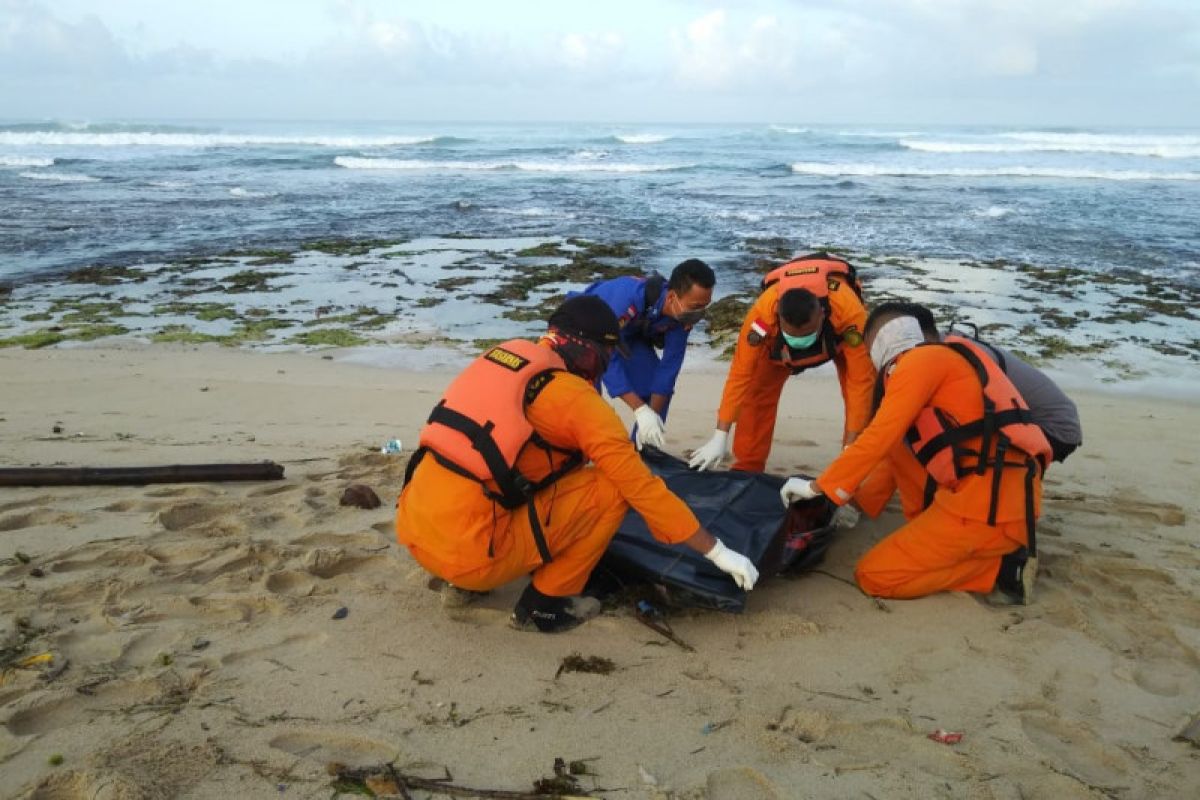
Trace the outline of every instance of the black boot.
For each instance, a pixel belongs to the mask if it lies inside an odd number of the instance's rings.
[[[1029,605],[1033,599],[1033,589],[1037,571],[1038,559],[1029,555],[1025,546],[1002,557],[1001,564],[994,588],[994,593],[1000,593],[1010,603],[1020,605]]]
[[[555,633],[572,629],[598,613],[602,604],[594,598],[581,596],[549,596],[540,592],[530,583],[517,602],[511,617],[510,624],[519,630]]]

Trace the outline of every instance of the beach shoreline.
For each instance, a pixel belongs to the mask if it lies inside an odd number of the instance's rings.
[[[522,635],[504,624],[520,585],[503,588],[468,610],[444,610],[426,575],[395,543],[390,514],[406,458],[379,454],[380,444],[397,437],[408,452],[451,371],[368,366],[345,360],[353,352],[266,352],[218,346],[93,346],[0,351],[0,446],[8,465],[123,465],[274,459],[286,467],[285,480],[269,483],[0,489],[0,609],[7,643],[54,660],[8,671],[0,688],[0,797],[329,797],[329,763],[363,766],[394,760],[401,771],[495,789],[526,790],[560,758],[588,765],[580,784],[601,796],[661,798],[912,797],[1193,797],[1200,788],[1200,749],[1171,739],[1200,708],[1200,543],[1195,532],[1200,410],[1188,401],[1098,389],[1072,393],[1083,418],[1085,446],[1047,476],[1038,600],[1026,608],[992,607],[959,592],[908,602],[873,602],[848,584],[856,558],[901,521],[894,511],[839,535],[820,574],[768,582],[751,594],[746,614],[688,613],[671,618],[691,654],[654,635],[620,607],[563,636]],[[837,453],[842,408],[831,370],[788,382],[769,469],[781,473],[819,470]],[[685,365],[668,428],[668,451],[681,452],[702,442],[711,430],[723,366]],[[372,485],[384,504],[371,512],[337,505],[349,483]],[[611,659],[613,676],[558,671],[571,653]],[[938,728],[965,733],[955,746],[927,739]]]

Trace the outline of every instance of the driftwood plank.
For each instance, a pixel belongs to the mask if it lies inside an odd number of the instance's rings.
[[[193,464],[129,467],[55,467],[33,468],[0,468],[0,486],[122,485],[141,485],[155,483],[170,483],[281,480],[285,470],[280,464],[269,462],[230,464]]]

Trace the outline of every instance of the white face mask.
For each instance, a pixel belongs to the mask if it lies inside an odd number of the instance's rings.
[[[919,324],[915,318],[907,316],[900,316],[887,321],[876,331],[870,350],[870,357],[877,371],[881,371],[898,355],[923,343],[925,339]]]

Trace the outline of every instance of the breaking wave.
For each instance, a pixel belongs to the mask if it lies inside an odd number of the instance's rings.
[[[72,173],[36,172],[31,172],[27,173],[19,173],[22,178],[52,182],[69,183],[78,183],[97,182],[101,179],[91,176]]]
[[[0,156],[0,167],[21,167],[25,168],[34,167],[46,167],[53,166],[56,161],[52,158],[24,157],[23,156]]]
[[[1131,181],[1200,181],[1200,172],[1156,172],[1133,170],[1099,170],[1020,166],[989,168],[924,168],[870,164],[830,164],[809,162],[791,164],[791,170],[798,174],[831,177],[853,176],[860,177],[941,177],[980,178],[999,177]]]
[[[1017,134],[1010,134],[1014,141],[998,142],[934,141],[902,139],[900,145],[909,150],[937,153],[1028,153],[1036,152],[1089,153],[1165,158],[1200,158],[1200,140],[1192,137],[1178,137],[1180,141],[1149,141],[1128,137],[1106,137],[1075,135],[1064,135],[1058,138],[1036,137],[1017,140]]]
[[[621,135],[614,135],[613,139],[626,144],[654,144],[663,142],[668,140],[672,137],[666,135],[656,134],[625,134]]]
[[[347,169],[368,170],[430,170],[495,171],[505,170],[554,173],[605,172],[630,173],[657,172],[686,169],[692,165],[608,163],[560,163],[517,161],[485,161],[477,162],[455,161],[437,161],[414,159],[369,158],[346,156],[338,156],[333,160],[336,165]]]
[[[109,132],[0,130],[0,146],[70,146],[125,147],[136,146],[194,148],[265,146],[309,146],[347,149],[463,142],[453,137],[423,136],[306,136],[130,131]]]

